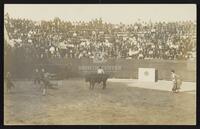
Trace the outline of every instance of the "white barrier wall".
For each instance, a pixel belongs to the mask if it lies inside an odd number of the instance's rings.
[[[139,70],[138,74],[139,72],[138,77],[139,81],[151,82],[155,82],[156,80],[156,72],[155,68],[139,68]]]

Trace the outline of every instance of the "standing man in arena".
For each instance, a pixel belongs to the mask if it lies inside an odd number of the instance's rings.
[[[5,81],[6,85],[6,89],[8,93],[10,92],[11,88],[14,88],[15,87],[11,79],[11,75],[10,72],[7,72],[6,76],[5,80],[6,79]]]
[[[98,75],[97,77],[98,79],[99,84],[103,78],[103,76],[105,73],[101,66],[97,69],[97,73]]]
[[[179,75],[175,74],[175,71],[173,70],[171,70],[171,76],[173,84],[172,92],[177,93],[179,92],[181,84],[182,84],[182,81]]]
[[[42,86],[41,84],[42,88],[41,86],[42,90],[42,94],[45,95],[46,95],[47,89],[50,83],[48,77],[48,72],[45,72],[44,68],[42,68],[41,74],[41,78]]]
[[[40,84],[40,73],[37,67],[35,70],[34,85],[35,84]]]

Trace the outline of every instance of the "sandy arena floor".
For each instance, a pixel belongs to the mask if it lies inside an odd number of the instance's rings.
[[[154,83],[138,82],[137,80],[115,79],[109,79],[107,83],[107,89],[102,90],[100,85],[97,85],[93,91],[88,89],[90,85],[81,79],[75,79],[71,80],[66,80],[53,83],[59,83],[58,89],[48,89],[48,96],[43,96],[39,86],[35,85],[30,81],[15,81],[16,88],[10,93],[5,93],[4,98],[4,125],[35,125],[33,124],[41,125],[83,125],[87,124],[98,125],[116,124],[143,125],[180,125],[178,124],[191,125],[196,124],[196,83],[184,82],[180,93],[176,94],[170,92],[172,83],[168,81],[161,81]]]

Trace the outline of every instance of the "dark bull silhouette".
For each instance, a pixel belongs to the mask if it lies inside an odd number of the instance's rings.
[[[89,89],[94,89],[95,84],[98,83],[98,84],[102,82],[103,84],[103,89],[107,88],[106,87],[106,83],[109,76],[108,74],[103,74],[91,73],[93,74],[89,74],[85,76],[85,80],[87,83],[88,81],[90,85]]]

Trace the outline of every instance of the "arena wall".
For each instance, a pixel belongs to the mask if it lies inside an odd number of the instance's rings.
[[[115,59],[111,59],[107,61],[104,63],[94,63],[93,60],[89,59],[82,59],[80,60],[74,60],[69,62],[73,63],[70,65],[73,66],[73,70],[74,70],[81,75],[80,76],[84,75],[84,73],[91,72],[95,72],[98,67],[98,66],[102,66],[105,70],[105,71],[109,73],[113,76],[111,77],[120,78],[127,78],[132,79],[130,78],[137,79],[138,77],[138,68],[154,68],[158,70],[158,79],[161,80],[170,80],[171,69],[172,70],[173,68],[176,72],[178,74],[186,81],[196,81],[196,62],[194,61],[182,61],[162,60],[135,60]],[[70,60],[63,60],[62,63],[64,64],[68,64],[66,63]]]
[[[170,72],[173,68],[176,72],[176,73],[180,75],[184,81],[192,81],[192,82],[196,81],[196,61],[188,60],[189,61],[184,61],[162,60],[158,60],[154,59],[148,60],[137,60],[129,59],[131,60],[123,59],[110,59],[102,63],[94,63],[92,59],[51,59],[46,63],[42,65],[44,66],[40,65],[43,67],[48,71],[59,74],[63,79],[71,77],[83,77],[85,73],[91,72],[95,72],[98,67],[98,66],[102,66],[106,72],[110,74],[112,78],[120,78],[137,79],[138,77],[138,68],[154,68],[158,70],[158,79],[161,80],[170,80]],[[32,63],[23,62],[23,66],[22,64],[14,64],[10,67],[13,74],[16,78],[29,78],[33,77],[33,72],[35,67],[39,67],[37,66],[39,65]]]

